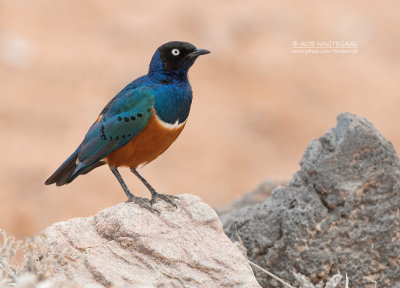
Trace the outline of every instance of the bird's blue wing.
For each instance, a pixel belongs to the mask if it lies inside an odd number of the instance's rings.
[[[140,133],[147,124],[151,116],[155,98],[153,91],[150,87],[139,87],[132,89],[123,89],[102,112],[99,117],[100,119],[90,128],[81,145],[78,154],[78,165],[74,173],[75,175],[79,173],[108,155],[115,150],[125,145],[134,137]]]

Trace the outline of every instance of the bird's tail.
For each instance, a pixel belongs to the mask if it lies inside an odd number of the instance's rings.
[[[78,148],[61,166],[45,181],[45,185],[49,185],[54,183],[58,186],[61,186],[66,184],[70,182],[69,179],[74,173],[75,170],[77,166],[76,159],[77,161],[78,154],[80,147],[78,147]]]
[[[45,181],[45,185],[50,185],[54,183],[58,186],[61,186],[72,182],[77,176],[86,174],[92,170],[105,164],[105,162],[100,160],[89,165],[84,164],[78,161],[77,160],[79,151],[81,146],[79,146],[76,150],[57,170]]]

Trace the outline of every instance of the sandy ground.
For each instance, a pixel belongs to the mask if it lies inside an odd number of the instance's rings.
[[[303,151],[312,138],[318,137],[335,124],[337,113],[348,111],[368,118],[398,149],[400,144],[399,122],[400,30],[400,2],[346,1],[325,2],[313,1],[134,1],[0,0],[0,148],[2,152],[2,164],[0,168],[0,227],[21,237],[35,233],[52,223],[74,217],[89,215],[126,199],[117,181],[106,167],[102,167],[64,187],[44,186],[43,182],[74,150],[104,105],[130,81],[146,72],[151,55],[159,45],[170,40],[185,40],[213,52],[197,62],[189,73],[195,96],[188,124],[177,142],[160,158],[140,171],[160,192],[172,194],[190,193],[198,195],[213,206],[222,207],[268,178],[275,180],[289,179],[296,170]],[[356,54],[321,54],[305,55],[292,53],[293,41],[356,41],[359,48]],[[148,195],[145,189],[126,169],[122,174],[133,192],[142,196]]]

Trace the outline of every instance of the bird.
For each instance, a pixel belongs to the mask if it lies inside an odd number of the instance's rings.
[[[192,89],[188,77],[188,71],[199,56],[209,54],[209,50],[196,48],[193,44],[181,41],[170,41],[160,46],[154,53],[149,66],[148,73],[131,82],[109,101],[90,128],[81,143],[68,159],[45,181],[45,185],[55,184],[61,186],[70,183],[79,176],[87,174],[94,169],[107,164],[122,187],[128,199],[127,202],[133,202],[152,212],[160,212],[152,206],[159,198],[177,208],[175,201],[176,196],[158,193],[137,170],[155,159],[169,148],[185,127],[192,103]],[[151,199],[134,196],[128,188],[118,170],[121,167],[128,167],[133,174],[141,181],[151,194]]]

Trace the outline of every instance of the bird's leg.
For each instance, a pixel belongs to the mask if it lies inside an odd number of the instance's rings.
[[[150,203],[153,204],[156,202],[157,198],[163,199],[165,201],[169,203],[175,207],[176,208],[177,208],[177,204],[174,201],[174,199],[178,199],[178,197],[171,195],[165,194],[161,194],[156,191],[137,171],[135,168],[130,168],[131,172],[137,176],[150,192],[152,196]]]
[[[153,208],[147,203],[145,203],[149,201],[148,200],[140,197],[134,196],[129,190],[127,186],[121,176],[116,167],[111,167],[110,165],[110,168],[112,172],[115,176],[121,185],[124,191],[128,198],[129,199],[125,202],[133,202],[146,209],[152,212],[156,212],[159,213],[159,211]]]

